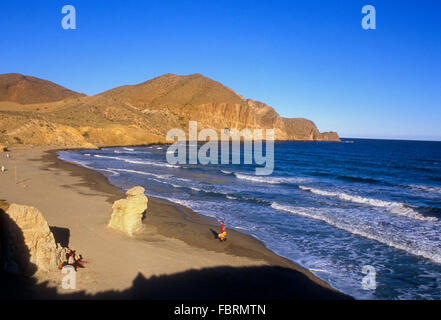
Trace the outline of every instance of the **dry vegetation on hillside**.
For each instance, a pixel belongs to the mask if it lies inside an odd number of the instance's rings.
[[[137,145],[164,141],[166,132],[172,128],[187,128],[188,120],[197,120],[200,128],[208,127],[220,130],[226,128],[235,129],[275,128],[277,140],[338,140],[337,133],[320,133],[311,121],[304,119],[291,119],[281,118],[271,107],[256,101],[244,99],[232,90],[215,81],[198,74],[183,76],[168,74],[137,85],[119,87],[94,96],[89,97],[71,91],[45,80],[13,74],[0,75],[0,143],[9,145],[14,144],[46,145],[68,147],[88,147],[108,145]]]

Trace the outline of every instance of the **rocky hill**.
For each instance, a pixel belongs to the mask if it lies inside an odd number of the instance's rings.
[[[27,104],[57,101],[74,97],[84,96],[85,95],[67,89],[52,82],[29,76],[25,76],[20,74],[11,73],[9,74],[0,74],[0,101],[7,101],[16,102],[22,104]]]
[[[311,140],[340,141],[336,132],[320,133],[313,122],[302,118],[289,119],[280,117],[274,109],[262,103],[249,99],[243,99],[239,94],[217,82],[198,74],[183,76],[167,74],[140,84],[119,87],[94,96],[85,96],[68,90],[46,81],[35,78],[13,75],[17,79],[24,77],[23,83],[11,87],[11,80],[6,81],[1,79],[12,79],[10,75],[0,75],[0,142],[8,145],[18,143],[34,145],[46,145],[68,147],[87,147],[109,145],[132,145],[164,142],[167,131],[172,128],[180,128],[187,130],[189,120],[198,120],[198,128],[212,128],[217,130],[238,129],[275,128],[275,139],[280,140]],[[20,87],[16,95],[7,92],[13,92],[12,87]]]

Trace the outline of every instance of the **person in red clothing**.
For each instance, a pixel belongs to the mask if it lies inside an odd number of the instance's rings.
[[[80,254],[76,254],[75,251],[68,248],[67,247],[66,254],[66,261],[59,265],[59,269],[62,269],[64,266],[69,265],[73,266],[75,269],[76,272],[78,268],[85,268],[84,265],[87,262],[83,261],[82,262],[82,257]]]
[[[221,240],[219,241],[226,241],[226,238],[227,234],[225,230],[225,226],[223,221],[220,222],[221,226],[221,231],[219,235],[218,234],[218,238]]]

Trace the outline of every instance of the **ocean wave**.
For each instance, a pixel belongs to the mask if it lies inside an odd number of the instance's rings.
[[[148,172],[141,171],[128,169],[110,168],[105,169],[108,171],[124,172],[128,173],[132,173],[140,175],[145,175],[154,177],[161,180],[167,179],[171,176],[169,175],[160,175]],[[98,168],[97,170],[99,170]]]
[[[200,191],[213,196],[220,196],[230,200],[238,200],[260,204],[268,206],[272,205],[271,204],[271,202],[265,200],[248,197],[241,195],[237,195],[233,193],[209,190],[200,189],[199,191]]]
[[[401,237],[395,234],[391,234],[387,232],[382,232],[376,228],[373,228],[365,223],[357,223],[353,221],[348,222],[324,215],[317,211],[308,211],[307,208],[299,208],[274,202],[270,205],[273,209],[317,220],[322,221],[332,226],[362,237],[370,239],[407,252],[411,254],[429,259],[437,263],[441,263],[441,253],[438,245],[430,246],[424,241],[418,243],[414,240],[408,240],[405,236]]]
[[[378,184],[389,185],[389,183],[384,181],[372,178],[350,175],[337,175],[332,173],[326,172],[319,172],[315,171],[310,173],[311,175],[319,177],[328,177],[332,179],[343,180],[341,181],[358,182],[363,183]]]
[[[229,192],[225,192],[212,190],[208,190],[192,186],[184,185],[180,185],[169,181],[169,180],[165,179],[161,176],[156,178],[161,180],[151,179],[163,184],[171,185],[172,187],[181,189],[184,188],[192,190],[196,192],[202,192],[208,195],[225,198],[231,200],[236,200],[250,202],[259,204],[267,206],[271,206],[271,202],[266,200],[243,196],[244,195],[237,195],[233,193]],[[137,173],[154,176],[158,176],[157,175],[149,173],[138,172],[133,170],[121,169],[111,169],[114,170]],[[174,178],[173,176],[173,180],[177,180]],[[171,177],[168,178],[171,179]]]
[[[125,161],[125,159],[118,157],[107,156],[101,155],[94,155],[94,157],[99,158],[111,159],[116,160]]]
[[[311,180],[307,178],[293,177],[288,178],[280,177],[274,177],[252,176],[238,173],[234,173],[234,174],[238,179],[250,181],[258,183],[279,184],[296,184],[304,182]]]
[[[362,204],[369,205],[375,207],[381,207],[385,208],[390,212],[394,214],[411,218],[424,221],[437,221],[438,219],[434,217],[427,217],[415,211],[411,208],[407,207],[405,204],[397,202],[381,200],[354,195],[350,195],[346,193],[340,192],[336,192],[328,191],[309,187],[301,186],[298,187],[302,190],[311,192],[319,195],[331,197],[336,197],[342,200]]]
[[[128,154],[132,155],[145,154],[151,154],[151,152],[146,151],[142,151],[133,149],[131,150],[127,150],[128,148],[127,149],[119,150],[114,150],[112,151],[116,154]]]
[[[431,193],[434,193],[441,194],[441,187],[436,187],[421,185],[409,185],[410,188],[419,190]]]
[[[113,175],[111,176],[117,176],[120,174],[114,170],[110,169],[104,169],[92,168],[95,170],[107,172],[109,172]]]
[[[106,156],[100,155],[94,155],[94,157],[101,158],[110,159],[114,160],[123,161],[127,163],[138,164],[142,164],[156,166],[165,167],[176,168],[180,168],[180,166],[168,164],[166,163],[161,163],[149,161],[133,160],[128,159],[119,157]]]
[[[233,173],[233,172],[225,170],[220,170],[221,172],[227,175],[232,175]]]
[[[382,183],[382,181],[376,179],[370,178],[366,178],[358,176],[340,175],[336,176],[334,176],[338,179],[346,181],[354,182],[358,182],[375,184]],[[332,176],[331,174],[330,176]]]
[[[179,178],[175,177],[172,175],[161,175],[153,173],[129,169],[109,168],[107,168],[106,171],[123,172],[154,177],[154,178],[150,179],[160,183],[167,184],[175,188],[187,188],[191,189],[195,191],[205,191],[195,187],[189,187],[184,185],[180,185],[170,182],[170,180],[176,181],[177,180],[179,181],[190,182],[191,180],[183,178]],[[101,169],[96,169],[99,170]]]
[[[251,231],[251,229],[239,226],[233,226],[234,228],[235,229],[247,231]]]

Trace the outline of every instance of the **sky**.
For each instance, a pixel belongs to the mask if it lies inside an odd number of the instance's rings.
[[[0,73],[19,73],[49,80],[73,90],[91,95],[122,85],[139,83],[167,73],[182,75],[200,73],[229,87],[244,97],[264,102],[273,107],[284,117],[303,117],[313,120],[321,131],[337,131],[341,137],[431,140],[441,140],[441,0],[385,0],[381,1],[335,0],[284,1],[238,0],[174,0],[33,0],[0,1]],[[63,30],[61,22],[65,14],[60,11],[64,5],[74,5],[76,12],[76,30]],[[365,5],[374,5],[376,12],[376,30],[363,30],[361,22],[364,15],[361,9]]]

